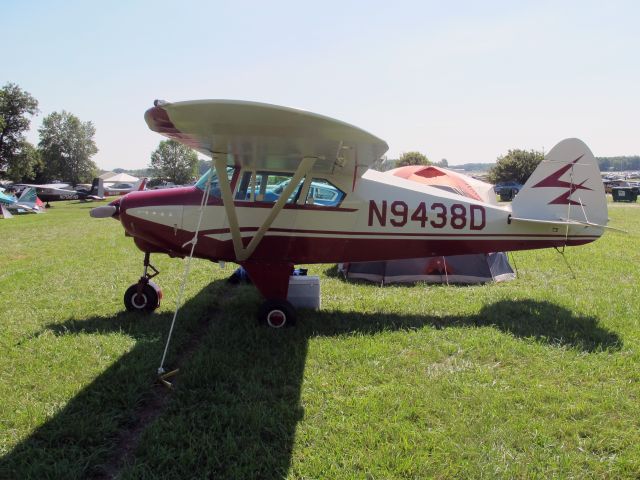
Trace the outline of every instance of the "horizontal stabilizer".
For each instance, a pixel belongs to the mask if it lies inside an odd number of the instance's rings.
[[[564,226],[579,226],[581,225],[585,227],[595,227],[613,230],[627,233],[626,231],[621,229],[591,222],[581,221],[570,219],[564,219],[560,218],[557,220],[545,220],[533,219],[514,217],[509,217],[509,222],[516,222],[531,223],[551,225]]]

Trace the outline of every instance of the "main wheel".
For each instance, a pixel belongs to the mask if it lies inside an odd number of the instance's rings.
[[[128,311],[146,312],[148,313],[152,312],[160,306],[161,293],[150,283],[143,285],[141,293],[138,293],[138,284],[134,284],[129,287],[125,293],[124,298],[124,302],[125,306]]]
[[[294,307],[286,300],[266,300],[261,306],[258,313],[259,322],[272,328],[280,328],[292,326],[296,323],[296,312]]]

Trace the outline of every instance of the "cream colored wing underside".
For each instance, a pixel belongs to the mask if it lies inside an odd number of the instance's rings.
[[[343,122],[306,111],[261,103],[227,100],[198,100],[173,103],[159,102],[145,113],[145,119],[150,129],[188,145],[209,156],[214,154],[227,156],[227,164],[271,170],[295,171],[302,158],[316,158],[312,172],[338,175],[359,176],[388,150],[387,143],[363,130]]]

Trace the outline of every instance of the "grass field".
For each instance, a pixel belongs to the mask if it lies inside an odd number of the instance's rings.
[[[256,327],[254,318],[260,299],[252,286],[228,286],[223,280],[233,269],[195,260],[167,365],[181,368],[172,391],[158,385],[155,378],[181,279],[183,261],[159,256],[152,260],[162,272],[158,280],[166,296],[157,314],[143,317],[123,312],[122,295],[141,273],[142,256],[116,221],[89,219],[90,204],[60,202],[47,213],[0,221],[0,478],[342,478],[640,478],[640,204],[610,204],[611,225],[628,230],[629,234],[609,233],[593,244],[566,250],[575,278],[556,251],[518,252],[513,256],[519,275],[515,282],[478,286],[387,286],[345,283],[330,265],[310,266],[310,273],[322,276],[322,311],[301,313],[298,326],[281,332]]]

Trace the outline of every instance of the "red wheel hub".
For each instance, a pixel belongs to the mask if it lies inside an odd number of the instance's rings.
[[[280,310],[272,310],[267,316],[267,322],[270,327],[275,328],[281,328],[286,322],[286,316],[284,312]]]

